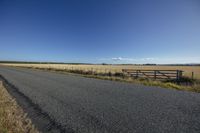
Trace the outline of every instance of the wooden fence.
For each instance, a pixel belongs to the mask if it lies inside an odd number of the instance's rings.
[[[127,75],[135,78],[148,78],[156,80],[174,80],[179,81],[182,77],[183,71],[179,70],[143,70],[127,69],[122,69],[122,72]]]

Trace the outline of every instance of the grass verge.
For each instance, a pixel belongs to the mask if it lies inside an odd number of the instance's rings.
[[[17,105],[16,101],[12,98],[4,87],[2,81],[0,81],[0,133],[39,133],[39,131],[35,128],[30,119],[28,119],[26,114],[23,112],[22,108],[18,105]]]
[[[116,77],[102,76],[86,75],[82,75],[85,77],[91,78],[95,78],[99,79],[108,80],[124,82],[140,84],[142,84],[146,86],[156,86],[164,88],[173,89],[177,90],[188,91],[200,93],[200,83],[196,82],[192,83],[194,84],[188,85],[179,85],[175,83],[171,82],[154,81],[153,80],[145,79],[139,79],[127,78],[129,77],[125,78]]]

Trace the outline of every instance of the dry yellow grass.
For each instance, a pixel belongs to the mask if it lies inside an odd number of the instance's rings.
[[[191,77],[192,77],[192,72],[194,72],[194,78],[196,79],[200,79],[200,66],[144,66],[126,65],[78,65],[60,64],[13,64],[5,63],[0,65],[16,66],[25,67],[42,68],[46,68],[59,69],[63,70],[64,69],[71,70],[71,69],[75,70],[92,71],[90,70],[100,73],[113,72],[111,73],[121,72],[123,68],[124,69],[147,69],[154,70],[152,69],[159,70],[183,70],[184,72],[184,76]]]
[[[39,133],[34,127],[31,122],[31,120],[27,118],[22,109],[18,106],[16,102],[9,94],[3,86],[1,80],[0,83],[0,133]]]

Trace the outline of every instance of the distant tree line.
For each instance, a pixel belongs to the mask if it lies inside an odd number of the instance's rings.
[[[142,64],[116,64],[102,63],[98,64],[92,63],[74,63],[58,62],[42,62],[26,61],[0,61],[0,63],[6,63],[21,64],[64,64],[79,65],[127,65],[142,66],[200,66],[200,64],[196,63],[195,65],[195,63],[187,64],[156,64],[152,63]]]

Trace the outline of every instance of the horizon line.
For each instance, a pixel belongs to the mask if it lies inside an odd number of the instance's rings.
[[[200,63],[104,63],[106,62],[99,63],[83,62],[67,62],[51,61],[27,61],[11,60],[0,60],[0,63],[25,63],[29,64],[28,63],[32,64],[36,63],[37,64],[84,64],[99,65],[200,65]]]

